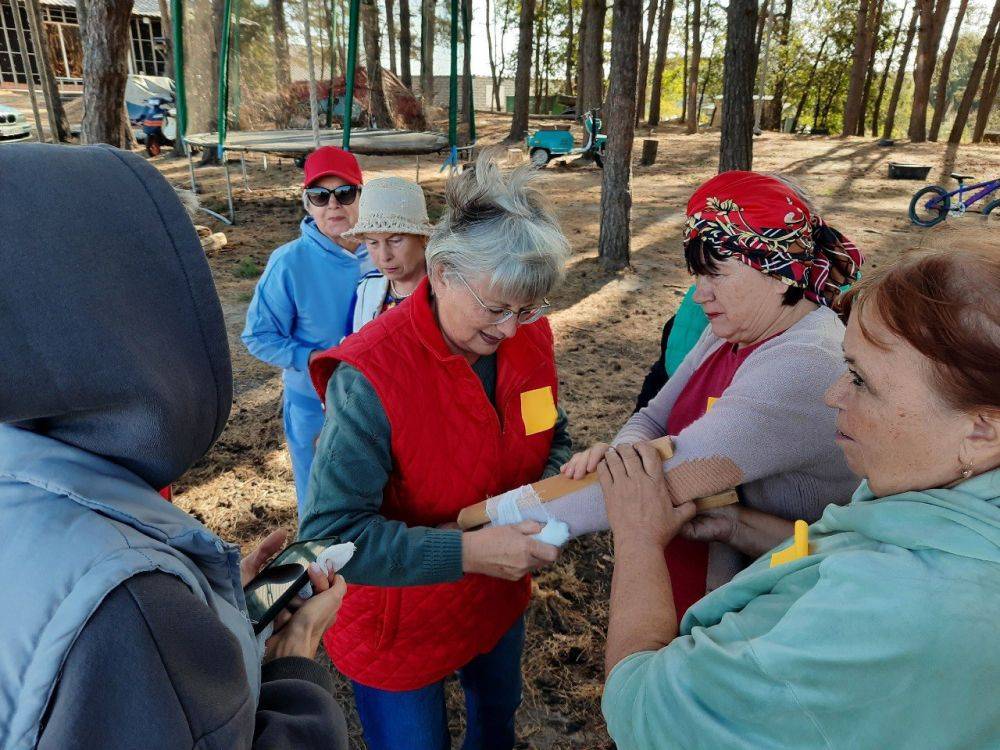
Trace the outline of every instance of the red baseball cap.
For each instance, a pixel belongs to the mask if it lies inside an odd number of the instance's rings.
[[[336,176],[353,185],[361,185],[363,181],[361,168],[356,158],[352,153],[333,146],[324,146],[311,153],[305,161],[303,186],[308,187],[314,184],[317,180],[327,176]]]

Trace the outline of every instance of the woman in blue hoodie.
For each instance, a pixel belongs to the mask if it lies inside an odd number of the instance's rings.
[[[1000,660],[996,631],[1000,618],[1000,258],[951,250],[903,259],[857,290],[843,346],[848,370],[827,392],[827,403],[838,410],[836,438],[854,472],[865,478],[848,506],[829,506],[818,523],[797,529],[795,542],[783,544],[694,605],[678,625],[662,548],[695,515],[692,503],[672,503],[656,453],[643,443],[610,452],[600,470],[615,546],[603,708],[609,731],[620,750],[640,748],[980,748],[1000,746],[1000,704],[994,695]]]
[[[242,338],[250,353],[266,363],[282,368],[284,389],[283,415],[286,440],[291,458],[300,513],[305,500],[315,443],[323,424],[323,407],[309,379],[308,365],[314,355],[339,343],[352,329],[352,312],[359,279],[373,267],[361,241],[344,235],[357,222],[362,180],[361,168],[353,154],[328,145],[313,152],[306,161],[302,200],[308,215],[301,221],[301,236],[277,249],[271,256],[250,303]]]

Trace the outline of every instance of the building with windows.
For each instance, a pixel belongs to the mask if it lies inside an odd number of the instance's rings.
[[[82,84],[83,52],[75,2],[71,0],[40,0],[44,31],[44,43],[49,47],[57,80],[62,84]],[[165,61],[162,50],[163,29],[157,0],[135,0],[130,25],[131,44],[128,63],[130,73],[161,76],[165,74]],[[27,80],[13,16],[15,6],[20,12],[26,38],[30,63],[36,83],[40,83],[35,60],[35,41],[32,37],[24,3],[18,0],[0,0],[0,86],[26,85]]]

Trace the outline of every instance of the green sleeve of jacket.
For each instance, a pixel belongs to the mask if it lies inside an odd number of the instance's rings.
[[[389,422],[373,388],[360,372],[346,364],[338,367],[327,386],[327,417],[317,445],[305,508],[300,523],[299,538],[339,537],[342,541],[352,541],[358,546],[355,555],[342,571],[347,582],[383,586],[415,586],[455,581],[462,577],[462,535],[461,531],[422,527],[409,527],[404,522],[387,520],[380,512],[384,489],[392,469]]]
[[[553,438],[548,459],[541,478],[547,478],[558,474],[562,465],[567,462],[572,455],[572,441],[568,429],[568,417],[561,407],[557,407],[557,420],[555,425]]]

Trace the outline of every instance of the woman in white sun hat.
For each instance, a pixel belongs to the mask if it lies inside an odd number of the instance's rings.
[[[360,200],[359,220],[347,234],[366,243],[371,258],[377,269],[366,274],[359,283],[353,321],[353,331],[357,331],[384,311],[397,305],[412,294],[426,274],[425,251],[432,227],[428,219],[425,197],[420,186],[412,181],[396,177],[374,179],[367,184]]]

